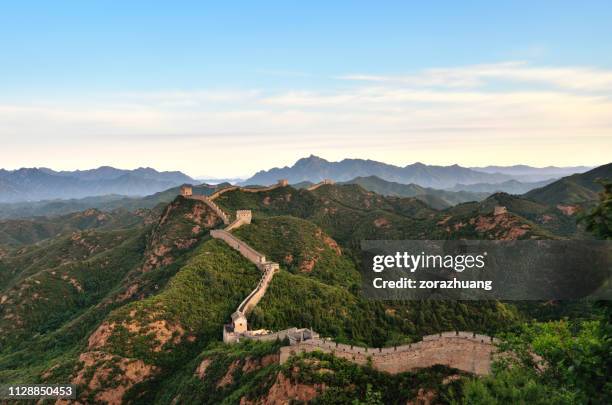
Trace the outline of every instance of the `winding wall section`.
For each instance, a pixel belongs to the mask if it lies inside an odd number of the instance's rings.
[[[447,332],[436,335],[425,336],[422,341],[413,344],[387,348],[371,348],[345,345],[336,343],[330,340],[320,339],[305,340],[294,345],[281,348],[280,360],[283,364],[288,358],[296,354],[305,352],[320,351],[332,354],[337,357],[343,358],[357,364],[364,365],[369,363],[378,370],[395,374],[438,365],[442,365],[479,375],[486,375],[490,373],[491,365],[495,352],[496,339],[483,335],[478,335],[471,332]]]
[[[228,226],[223,230],[210,230],[211,237],[224,241],[259,268],[263,274],[256,287],[240,304],[232,317],[233,325],[224,325],[223,336],[225,342],[234,342],[242,338],[257,340],[289,339],[291,344],[280,349],[280,359],[283,364],[289,357],[303,352],[322,351],[361,365],[370,364],[378,370],[394,374],[437,365],[443,365],[479,375],[490,374],[491,363],[495,354],[496,339],[485,335],[479,335],[472,332],[447,332],[436,335],[425,336],[422,341],[412,344],[386,348],[371,348],[341,344],[328,339],[321,339],[313,330],[292,328],[272,333],[265,331],[251,331],[247,329],[246,316],[258,303],[264,295],[275,273],[279,268],[278,263],[267,261],[264,255],[233,235],[229,231],[251,222],[251,212],[247,210],[239,210],[235,221],[230,224],[229,216],[212,201],[223,193],[239,189],[246,192],[256,192],[267,191],[286,186],[288,182],[281,180],[278,184],[264,188],[246,188],[234,186],[217,191],[208,197],[191,195],[190,191],[183,194],[186,198],[192,198],[204,201]],[[325,184],[334,184],[330,179],[307,188],[312,191]]]

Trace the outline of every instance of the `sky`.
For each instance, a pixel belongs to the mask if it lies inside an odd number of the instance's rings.
[[[262,169],[293,164],[299,158],[314,154],[328,159],[367,158],[404,166],[418,161],[429,164],[470,166],[526,164],[537,166],[600,165],[612,159],[612,3],[608,1],[430,1],[253,1],[213,2],[191,1],[31,1],[5,2],[0,12],[0,168],[43,167],[68,170],[109,165],[122,168],[149,166],[161,170],[181,170],[195,177],[244,177]]]

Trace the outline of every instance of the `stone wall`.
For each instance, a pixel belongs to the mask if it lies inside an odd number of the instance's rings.
[[[213,200],[219,196],[227,192],[240,189],[240,187],[236,186],[230,186],[214,192],[208,197],[212,200]]]
[[[276,271],[278,271],[279,267],[277,263],[268,262],[259,267],[263,270],[263,275],[255,289],[245,298],[238,308],[238,312],[239,311],[246,314],[250,312],[254,308],[264,295]]]
[[[322,351],[364,366],[371,360],[373,367],[381,371],[388,372],[393,374],[438,365],[443,365],[479,375],[489,375],[492,360],[495,350],[495,340],[487,336],[478,335],[468,332],[448,332],[442,334],[424,337],[422,341],[409,345],[387,348],[372,348],[353,346],[336,343],[330,340],[318,339],[306,340],[295,345],[281,348],[281,363],[285,362],[290,356],[303,352]]]
[[[324,185],[328,184],[332,184],[336,183],[332,180],[330,179],[324,179],[324,180],[318,183],[306,188],[306,190],[311,191],[315,190]]]
[[[259,267],[266,263],[266,258],[265,256],[249,246],[249,245],[237,238],[233,235],[225,230],[211,230],[210,233],[211,236],[216,239],[220,239],[226,242],[229,246],[238,251],[246,258],[253,263]]]
[[[243,192],[253,193],[269,191],[279,188],[288,186],[288,181],[284,179],[280,179],[276,184],[270,186],[264,187],[258,187],[256,188],[252,187],[248,187],[232,186],[224,188],[213,193],[208,197],[213,200],[223,194],[230,191],[239,190]]]
[[[315,332],[307,328],[291,328],[271,333],[267,331],[249,331],[242,336],[250,340],[265,341],[271,341],[288,339],[291,345],[311,339],[318,339],[319,335]]]
[[[203,202],[213,210],[222,220],[226,225],[230,223],[230,221],[228,215],[216,204],[209,197],[198,195],[192,195],[187,198],[190,198],[198,200],[199,200]]]

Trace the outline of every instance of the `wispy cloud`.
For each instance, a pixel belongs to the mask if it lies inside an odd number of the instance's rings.
[[[563,89],[581,90],[603,92],[612,90],[612,71],[590,67],[570,67],[532,66],[522,60],[509,62],[461,67],[428,69],[413,74],[401,75],[383,75],[351,74],[338,77],[345,80],[385,83],[390,83],[422,87],[438,86],[445,87],[480,87],[495,83],[517,82],[546,85]]]
[[[472,165],[495,163],[571,164],[604,162],[612,145],[612,71],[587,67],[537,67],[519,61],[494,64],[430,69],[410,75],[343,75],[337,88],[324,91],[308,88],[289,90],[241,89],[164,90],[148,92],[125,92],[59,102],[43,97],[35,103],[0,103],[0,133],[2,165],[17,166],[45,164],[61,168],[66,162],[92,164],[92,150],[101,151],[93,154],[98,163],[143,164],[166,168],[181,168],[195,174],[241,175],[260,168],[287,163],[304,154],[320,153],[331,158],[350,156],[370,157],[401,164],[418,160],[444,164],[457,162]]]

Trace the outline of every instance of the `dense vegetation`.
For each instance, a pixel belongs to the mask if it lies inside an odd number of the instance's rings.
[[[232,346],[220,345],[222,327],[240,302],[256,284],[261,274],[253,265],[221,241],[209,239],[208,230],[221,225],[219,218],[199,201],[177,197],[156,210],[105,213],[95,211],[30,221],[23,230],[13,222],[0,223],[5,236],[0,253],[0,382],[77,383],[82,401],[99,402],[117,397],[132,403],[247,403],[274,395],[290,396],[291,389],[301,389],[319,403],[403,403],[420,397],[444,403],[604,403],[609,400],[610,340],[609,307],[598,303],[524,303],[428,301],[400,302],[367,301],[360,296],[359,241],[363,239],[544,238],[586,237],[585,229],[600,238],[609,238],[609,192],[603,192],[601,204],[591,201],[583,207],[584,226],[575,227],[576,215],[568,215],[551,205],[501,193],[479,202],[466,203],[438,212],[415,198],[383,197],[355,185],[326,185],[312,192],[286,187],[260,193],[234,191],[223,194],[217,201],[225,210],[253,209],[254,222],[235,231],[236,235],[282,266],[248,321],[251,327],[276,330],[291,327],[309,327],[340,342],[380,347],[415,341],[427,334],[450,330],[471,330],[505,337],[503,349],[515,353],[499,362],[491,376],[477,380],[442,367],[391,376],[319,353],[296,357],[282,366],[278,364],[278,348],[283,342],[260,343],[248,342]],[[491,214],[495,205],[507,206],[509,213],[497,217]],[[30,231],[40,225],[45,232]]]

